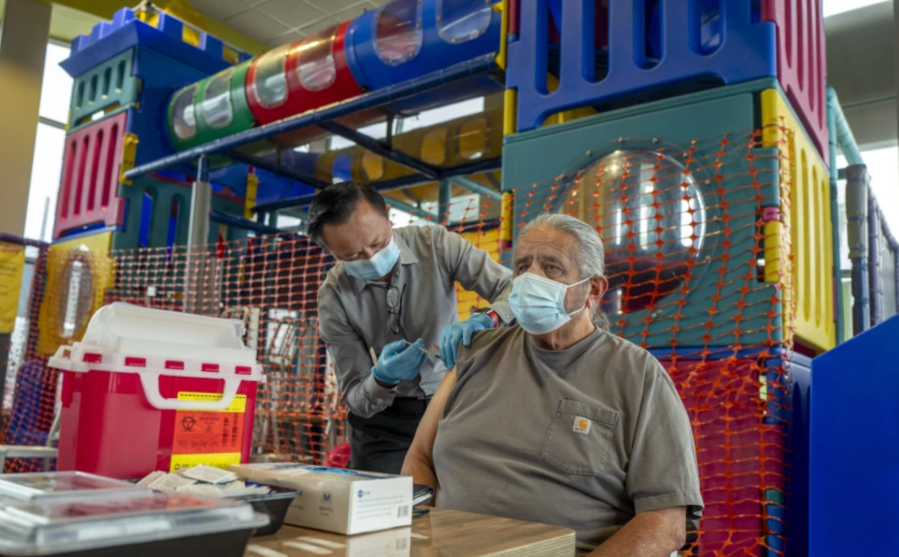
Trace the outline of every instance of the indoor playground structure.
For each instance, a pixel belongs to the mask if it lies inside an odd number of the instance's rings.
[[[671,374],[692,421],[706,509],[681,555],[864,555],[863,542],[840,537],[865,519],[825,502],[828,494],[845,488],[845,469],[815,461],[814,454],[840,454],[839,440],[829,434],[852,417],[854,433],[865,440],[883,430],[889,413],[875,386],[886,369],[844,369],[863,352],[895,363],[897,343],[871,341],[898,335],[899,244],[886,226],[836,95],[827,88],[823,20],[819,0],[398,0],[255,58],[145,1],[75,40],[63,67],[74,81],[52,245],[42,245],[32,284],[28,328],[9,376],[16,385],[6,444],[52,446],[57,435],[59,381],[47,358],[83,336],[92,314],[112,301],[241,320],[266,377],[256,396],[251,458],[256,461],[283,460],[345,466],[346,414],[318,328],[316,292],[335,261],[302,234],[306,209],[317,191],[343,179],[369,183],[384,194],[397,225],[431,222],[458,232],[507,265],[519,229],[542,212],[564,212],[594,225],[603,238],[610,289],[603,305],[614,333],[650,350]],[[876,449],[859,439],[852,456],[856,462],[895,456],[896,447]],[[486,303],[458,286],[460,319]],[[840,238],[838,186],[845,179],[848,238]],[[477,108],[432,122],[422,116],[463,103]],[[7,472],[40,468],[44,462],[22,457],[6,461]],[[852,265],[845,289],[839,246],[848,242]],[[813,368],[822,378],[810,403]],[[890,473],[882,463],[872,473],[881,479]],[[838,149],[850,166],[837,169]]]

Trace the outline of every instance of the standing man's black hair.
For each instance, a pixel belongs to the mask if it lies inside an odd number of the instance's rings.
[[[346,223],[351,217],[357,208],[361,200],[365,201],[384,217],[389,219],[389,212],[385,201],[381,194],[369,185],[349,181],[327,186],[317,194],[308,211],[307,236],[318,245],[327,249],[322,240],[322,232],[325,225]]]

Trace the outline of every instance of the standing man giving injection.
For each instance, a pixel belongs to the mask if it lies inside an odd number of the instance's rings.
[[[469,346],[473,332],[498,326],[513,319],[507,300],[512,286],[512,273],[457,234],[438,226],[412,226],[395,229],[391,227],[384,198],[368,185],[346,182],[329,186],[318,194],[308,212],[307,236],[336,258],[339,263],[330,270],[318,294],[320,329],[335,368],[343,400],[348,404],[352,429],[350,465],[353,469],[399,474],[405,456],[430,399],[448,370],[454,367],[459,343]],[[473,315],[467,322],[458,322],[455,281],[491,302],[492,309]],[[439,345],[440,359],[428,354],[435,344]]]

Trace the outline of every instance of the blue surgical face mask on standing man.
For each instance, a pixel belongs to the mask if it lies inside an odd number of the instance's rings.
[[[342,261],[345,270],[348,275],[360,278],[366,280],[376,280],[388,274],[393,268],[399,259],[400,251],[398,246],[393,238],[392,238],[389,244],[375,254],[369,259],[360,259],[352,261]]]
[[[566,293],[568,289],[588,281],[590,278],[568,285],[531,273],[525,273],[514,279],[512,292],[509,300],[510,308],[518,323],[526,332],[533,334],[546,334],[559,328],[571,320],[571,316],[585,309],[586,305],[573,312],[569,313],[565,310],[564,303]]]

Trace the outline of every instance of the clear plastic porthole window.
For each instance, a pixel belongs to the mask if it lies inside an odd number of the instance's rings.
[[[309,37],[298,47],[299,55],[297,70],[300,83],[308,91],[319,91],[330,87],[335,81],[337,72],[335,63],[333,46],[335,34],[337,27],[333,26]]]
[[[375,22],[376,33],[374,39],[374,47],[379,58],[385,63],[391,65],[398,65],[408,61],[417,56],[421,48],[423,39],[422,27],[421,4],[418,0],[397,0],[381,8],[375,16]]]
[[[604,299],[605,311],[611,315],[634,312],[655,304],[678,290],[686,279],[691,266],[693,279],[701,270],[695,264],[707,255],[707,211],[703,195],[693,175],[680,161],[656,151],[632,149],[612,152],[592,162],[580,172],[569,188],[578,190],[575,203],[561,206],[559,211],[573,215],[584,221],[601,223],[601,231],[606,257],[606,272],[609,279],[609,291]]]
[[[233,69],[228,69],[213,77],[207,86],[201,106],[202,117],[207,125],[215,129],[225,128],[231,124],[233,116],[233,110],[231,100],[230,85]]]
[[[263,55],[257,63],[254,80],[251,86],[252,92],[259,104],[266,108],[274,108],[286,103],[288,93],[286,71],[286,60],[292,46],[288,44],[277,48]]]
[[[196,136],[196,123],[194,103],[197,86],[194,84],[177,92],[173,102],[172,119],[172,127],[177,137],[181,140],[189,140]]]
[[[493,8],[490,0],[437,0],[437,28],[441,38],[447,42],[455,44],[466,42],[480,37],[488,29],[493,13]]]

